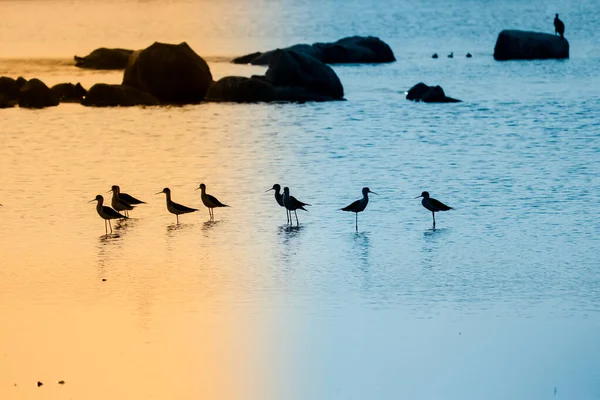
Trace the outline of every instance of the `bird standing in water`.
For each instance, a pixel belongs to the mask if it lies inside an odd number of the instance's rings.
[[[198,211],[197,209],[192,208],[184,206],[180,204],[176,203],[171,200],[171,192],[169,188],[165,188],[160,192],[155,193],[157,194],[166,193],[166,204],[168,211],[176,215],[177,220],[177,224],[179,224],[178,215]]]
[[[279,184],[274,184],[272,188],[271,188],[264,192],[272,191],[271,190],[275,191],[274,196],[276,201],[280,206],[285,208],[285,206],[283,202],[283,195],[280,193],[281,187]],[[288,213],[288,210],[286,208],[286,217],[288,225],[290,221],[290,217]]]
[[[294,211],[296,217],[297,223],[297,227],[299,224],[296,210],[299,209],[309,212],[303,207],[311,204],[304,203],[298,200],[294,196],[290,196],[289,187],[284,187],[283,201],[284,205],[289,212],[290,210],[290,225],[292,224],[291,217],[291,211]]]
[[[557,13],[555,16],[554,20],[555,34],[559,33],[558,34],[562,37],[560,38],[564,38],[565,25],[564,24],[559,18],[559,14]]]
[[[435,221],[435,212],[443,211],[447,211],[453,209],[453,208],[446,205],[436,199],[430,197],[429,192],[425,191],[420,195],[415,198],[422,197],[422,205],[427,209],[432,212],[433,220],[433,228],[435,229],[436,222]]]
[[[120,198],[119,193],[118,186],[114,185],[109,192],[112,192],[113,194],[111,201],[112,207],[118,212],[125,211],[124,215],[128,217],[128,211],[135,209],[131,204]]]
[[[201,183],[196,190],[201,190],[201,199],[203,203],[209,210],[210,220],[214,220],[214,208],[223,207],[231,207],[222,203],[212,195],[206,193],[206,184]]]
[[[121,214],[115,210],[109,207],[102,205],[104,200],[102,195],[97,195],[94,199],[88,202],[98,201],[96,206],[97,212],[101,218],[105,219],[105,230],[106,236],[108,236],[107,221],[110,228],[110,233],[113,233],[111,224],[109,219],[127,219],[127,217]]]
[[[355,225],[357,232],[358,228],[357,217],[358,213],[364,211],[369,201],[368,193],[378,194],[371,191],[367,186],[362,189],[363,198],[355,201],[346,207],[339,209],[343,211],[354,212],[356,216]]]

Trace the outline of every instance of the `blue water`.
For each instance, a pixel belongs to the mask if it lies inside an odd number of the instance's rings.
[[[131,306],[130,317],[146,320],[143,332],[159,332],[170,341],[202,304],[218,315],[235,306],[246,312],[239,335],[247,348],[264,349],[238,360],[250,381],[256,364],[266,371],[265,389],[274,399],[600,399],[600,223],[594,209],[600,202],[600,75],[600,6],[597,2],[447,1],[396,2],[340,1],[204,1],[196,2],[125,2],[1,1],[0,6],[8,16],[0,24],[0,75],[38,77],[52,84],[62,81],[120,82],[121,73],[74,70],[68,58],[100,46],[143,47],[155,40],[186,41],[208,60],[214,76],[260,74],[264,68],[228,64],[227,57],[296,43],[332,40],[354,34],[377,35],[391,45],[399,61],[384,65],[334,66],[345,88],[347,102],[277,105],[207,104],[176,108],[91,109],[69,104],[42,111],[0,110],[1,253],[11,266],[0,270],[0,317],[11,321],[7,308],[36,313],[40,304],[55,305],[57,312],[69,312],[74,302],[94,303],[107,301],[88,288],[84,273],[120,282],[104,310],[108,313]],[[570,60],[495,62],[492,57],[496,34],[507,28],[553,32],[552,18],[559,11],[572,49]],[[149,202],[117,236],[104,241],[102,222],[87,201],[116,183]],[[183,225],[176,227],[156,192],[169,185],[177,202],[202,207],[195,189],[200,181],[232,209],[216,210],[218,224],[204,224],[208,212],[182,216]],[[307,213],[299,212],[300,229],[285,228],[285,213],[265,191],[275,183],[290,187],[297,198],[312,205]],[[404,92],[419,81],[441,85],[449,96],[464,100],[455,104],[417,104],[404,100]],[[166,354],[186,357],[151,335],[132,330],[133,343],[145,343],[158,365]],[[359,217],[359,232],[354,232],[354,215],[337,210],[359,198],[363,185],[378,193]],[[437,214],[437,229],[432,230],[431,215],[416,198],[424,189],[456,210]],[[27,26],[36,25],[49,10],[64,10],[65,25],[40,24],[37,31],[10,22],[39,10]],[[266,320],[246,343],[243,331]],[[164,314],[180,317],[167,330]],[[141,296],[154,306],[138,310]],[[190,389],[180,398],[194,398]],[[35,294],[25,289],[34,281]],[[135,362],[119,368],[137,368]]]

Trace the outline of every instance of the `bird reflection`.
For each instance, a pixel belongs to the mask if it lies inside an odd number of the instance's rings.
[[[207,231],[211,230],[212,229],[216,226],[220,224],[223,221],[208,220],[210,221],[205,221],[203,224],[202,230]]]

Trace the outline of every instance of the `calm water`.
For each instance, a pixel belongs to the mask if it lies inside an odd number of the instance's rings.
[[[333,40],[352,34],[374,34],[391,43],[399,62],[379,66],[336,66],[349,101],[323,104],[267,105],[207,104],[177,108],[91,109],[69,104],[46,110],[0,109],[0,219],[0,398],[5,399],[504,399],[600,399],[600,223],[594,208],[600,203],[600,76],[600,7],[597,2],[519,1],[389,2],[349,1],[72,1],[0,1],[0,75],[37,77],[47,82],[120,82],[121,73],[77,70],[70,65],[73,54],[83,55],[99,46],[144,47],[156,40],[188,43],[208,60],[215,77],[261,73],[264,68],[228,64],[228,57],[304,41]],[[552,17],[558,11],[566,23],[572,58],[566,61],[496,63],[491,59],[497,34],[503,27],[552,31]],[[115,185],[149,203],[133,210],[131,220],[114,226],[116,235],[105,238],[103,224],[90,200]],[[294,196],[312,205],[308,213],[300,212],[300,229],[285,228],[285,213],[265,191],[275,183],[289,186]],[[405,101],[402,93],[418,81],[439,85],[464,103],[426,106]],[[431,215],[413,198],[425,190],[457,209],[437,216],[437,230],[431,230]],[[359,233],[354,232],[354,215],[336,210],[359,198],[363,185],[378,193],[359,217]],[[157,191],[170,186],[175,201],[202,209],[175,222]],[[216,209],[216,222],[212,224],[195,188],[201,182],[230,209]]]

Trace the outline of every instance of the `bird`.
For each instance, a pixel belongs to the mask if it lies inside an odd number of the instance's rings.
[[[176,215],[177,220],[177,224],[179,224],[178,215],[198,211],[197,209],[192,208],[184,206],[180,204],[176,203],[171,200],[171,192],[169,188],[165,188],[161,191],[154,194],[158,194],[165,193],[166,195],[166,202],[167,210],[172,213]]]
[[[116,191],[118,198],[122,200],[131,205],[145,204],[145,202],[138,199],[126,193],[122,193],[119,186],[117,185],[113,185],[111,189],[113,192]]]
[[[362,189],[363,198],[355,201],[346,207],[339,209],[343,211],[354,212],[356,216],[355,227],[358,232],[358,228],[357,217],[358,213],[364,211],[369,201],[368,193],[378,194],[371,191],[367,186]]]
[[[201,190],[201,199],[204,205],[208,208],[209,212],[210,220],[214,220],[214,208],[223,207],[230,207],[230,206],[222,203],[212,195],[206,193],[206,184],[201,183],[196,190]]]
[[[105,220],[105,232],[108,237],[108,231],[106,226],[108,220],[108,225],[110,228],[110,233],[113,233],[111,224],[109,219],[127,219],[127,217],[121,214],[115,210],[107,206],[103,206],[103,202],[104,200],[103,196],[98,194],[94,199],[88,202],[97,201],[96,209],[100,217]]]
[[[453,58],[454,56],[452,51],[451,53],[446,56],[449,58]]]
[[[432,56],[433,59],[437,59],[438,58],[438,54],[436,53],[435,52]]]
[[[107,191],[113,193],[111,204],[114,209],[118,212],[126,211],[124,215],[128,217],[128,211],[133,210],[135,207],[121,198],[120,199],[118,186],[112,186],[111,190]]]
[[[564,38],[565,25],[564,24],[559,18],[559,14],[557,13],[555,16],[554,20],[555,34],[557,33],[562,37],[560,38]]]
[[[424,190],[420,196],[415,197],[415,199],[422,197],[422,205],[427,209],[432,212],[433,220],[433,228],[435,229],[436,222],[435,221],[435,212],[443,211],[447,211],[453,209],[453,208],[446,205],[436,199],[430,197],[430,193]]]
[[[472,58],[472,57],[471,53],[467,52],[469,53],[466,53],[466,58]]]
[[[267,192],[273,190],[275,191],[274,196],[276,201],[281,207],[285,207],[284,203],[283,202],[283,195],[280,193],[281,187],[279,184],[274,184],[272,188],[271,188],[264,192]],[[289,224],[290,219],[289,218],[288,211],[286,208],[286,213],[287,223]]]
[[[308,212],[303,206],[310,206],[310,204],[304,203],[298,200],[294,197],[290,195],[288,187],[284,187],[283,202],[286,208],[290,213],[290,225],[292,224],[291,217],[291,211],[294,211],[296,218],[298,227],[299,225],[296,209],[300,209]]]

